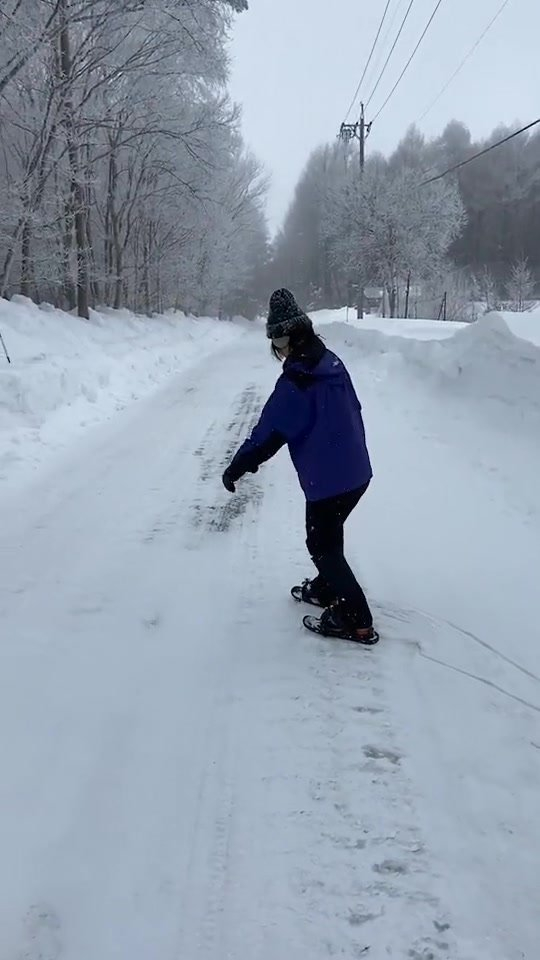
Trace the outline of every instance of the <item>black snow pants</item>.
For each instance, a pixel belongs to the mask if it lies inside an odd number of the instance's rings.
[[[344,526],[345,522],[368,488],[369,483],[356,490],[337,496],[314,502],[307,501],[306,508],[307,549],[318,571],[318,576],[313,582],[313,589],[325,606],[337,602],[342,616],[353,625],[359,628],[372,627],[373,618],[365,595],[344,556]]]

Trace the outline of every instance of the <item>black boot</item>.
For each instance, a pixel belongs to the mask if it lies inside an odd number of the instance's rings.
[[[321,582],[319,576],[313,580],[305,579],[301,585],[295,586],[291,589],[291,595],[297,602],[301,602],[325,609],[333,602],[334,598],[330,596],[328,589],[324,589],[324,583],[321,588]]]

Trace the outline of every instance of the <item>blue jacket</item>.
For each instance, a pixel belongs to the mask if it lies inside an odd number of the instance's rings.
[[[228,472],[234,481],[248,472],[256,472],[261,464],[275,454],[286,443],[303,490],[308,501],[315,501],[339,495],[361,487],[372,478],[372,470],[366,444],[361,406],[348,373],[342,361],[316,338],[308,353],[298,358],[287,358],[274,390],[263,410],[259,422],[233,459]]]

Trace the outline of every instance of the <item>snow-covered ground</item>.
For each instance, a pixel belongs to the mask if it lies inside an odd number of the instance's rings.
[[[248,430],[277,373],[260,327],[217,325],[188,351],[177,347],[186,364],[158,388],[45,461],[18,492],[8,478],[0,490],[0,957],[4,960],[317,960],[328,957],[410,960],[537,960],[540,935],[538,891],[540,764],[540,632],[535,604],[540,564],[540,350],[493,316],[439,341],[441,327],[424,323],[405,337],[348,323],[339,315],[318,317],[327,342],[347,360],[362,399],[377,477],[348,528],[348,548],[374,603],[383,641],[372,651],[319,640],[300,629],[301,610],[288,600],[289,586],[311,571],[303,549],[302,497],[285,453],[243,483],[234,499],[221,488],[220,473],[229,453]],[[141,368],[169,349],[164,331],[147,351],[140,331]],[[121,369],[131,368],[132,351],[122,352]],[[104,350],[112,383],[120,375]]]

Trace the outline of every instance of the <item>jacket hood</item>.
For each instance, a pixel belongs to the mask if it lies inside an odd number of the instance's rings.
[[[340,377],[343,373],[343,365],[337,356],[327,349],[324,344],[319,338],[315,338],[306,351],[292,356],[285,361],[283,368],[284,374],[292,379],[299,377],[307,381],[320,380],[327,380]]]

